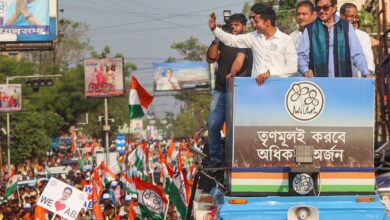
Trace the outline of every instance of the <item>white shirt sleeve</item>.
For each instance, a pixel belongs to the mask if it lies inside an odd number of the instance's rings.
[[[251,44],[251,33],[236,35],[231,34],[223,31],[222,29],[217,27],[218,28],[215,28],[213,32],[216,37],[226,45],[231,47],[244,48],[252,48],[250,47],[254,44]]]
[[[360,31],[359,35],[362,35],[357,37],[359,38],[361,44],[364,55],[365,56],[368,67],[369,70],[374,72],[375,70],[375,66],[373,54],[372,49],[371,41],[370,36],[366,33],[362,31]]]

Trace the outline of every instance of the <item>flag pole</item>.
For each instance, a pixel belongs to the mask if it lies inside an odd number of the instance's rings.
[[[52,220],[54,220],[56,216],[56,215],[55,213],[51,219]]]
[[[130,130],[131,126],[131,119],[129,119],[128,133],[128,141],[130,141],[131,133],[131,128]],[[130,148],[130,145],[128,147]],[[129,149],[129,151],[130,150],[132,149]]]
[[[169,209],[170,200],[169,199],[169,195],[167,195],[168,202],[167,203],[167,207],[165,211],[164,220],[166,220],[167,216],[167,213]]]
[[[16,189],[17,187],[17,191],[18,201],[19,205],[22,205],[20,199],[19,187],[17,185]],[[8,199],[8,198],[7,197],[7,199]]]

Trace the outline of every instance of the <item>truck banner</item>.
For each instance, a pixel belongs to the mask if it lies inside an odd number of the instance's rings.
[[[231,139],[227,141],[231,156],[232,168],[285,167],[303,167],[354,168],[358,167],[373,168],[374,114],[374,80],[361,78],[269,78],[263,86],[258,86],[253,78],[235,78],[230,84],[229,98],[230,116],[231,126],[229,130]]]

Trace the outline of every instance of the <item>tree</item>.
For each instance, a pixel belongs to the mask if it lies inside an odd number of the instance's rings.
[[[63,42],[57,44],[55,60],[53,58],[48,51],[24,53],[24,58],[19,61],[13,58],[5,57],[1,57],[0,62],[0,81],[5,82],[7,76],[23,76],[38,73],[42,75],[55,73],[63,76],[59,79],[54,81],[53,86],[47,87],[41,87],[39,93],[33,93],[31,89],[25,86],[23,79],[15,80],[9,83],[22,83],[23,112],[11,113],[12,151],[12,161],[14,162],[38,156],[43,156],[47,151],[51,144],[51,137],[59,136],[62,132],[69,133],[69,126],[73,126],[80,122],[80,118],[88,112],[90,116],[89,124],[84,127],[84,133],[94,136],[99,136],[102,134],[101,123],[97,121],[99,115],[103,115],[104,111],[104,103],[102,99],[90,99],[85,97],[84,92],[84,68],[82,64],[85,55],[90,50],[89,41],[84,38],[82,32],[88,28],[80,23],[65,20],[60,23],[60,30],[68,30],[62,37]],[[109,106],[115,106],[109,109],[110,117],[115,119],[115,122],[110,125],[113,137],[118,126],[128,119],[128,115],[127,105],[128,98],[124,96],[108,99]],[[135,64],[125,62],[124,71],[125,76],[130,76],[131,71],[137,68]],[[106,46],[103,50],[108,58],[110,55],[110,48]],[[0,114],[0,119],[5,122],[5,114]],[[0,144],[5,146],[6,139],[2,138]],[[50,58],[46,60],[41,58],[48,55]],[[116,54],[115,57],[124,57],[120,54]],[[62,24],[66,26],[61,29]],[[58,63],[54,65],[54,60]],[[92,54],[98,54],[96,51]]]
[[[46,109],[42,109],[39,111],[35,111],[36,108],[35,97],[31,96],[32,92],[24,86],[23,80],[13,80],[8,83],[22,83],[22,112],[10,113],[11,158],[14,163],[29,158],[44,156],[51,143],[50,136],[55,136],[61,133],[61,128],[65,123],[62,117],[58,114],[52,111]],[[37,68],[35,64],[24,60],[17,61],[16,59],[8,57],[1,57],[0,62],[0,79],[3,83],[6,79],[6,76],[20,76],[31,75],[31,69]],[[2,137],[1,142],[2,146],[6,146],[6,139]],[[0,114],[1,121],[5,122],[5,114]]]
[[[276,12],[277,17],[276,22],[277,27],[283,32],[287,33],[291,33],[296,27],[295,16],[295,9],[297,4],[297,0],[281,0],[283,1],[275,0],[253,0],[251,5],[248,1],[243,7],[242,13],[248,17],[250,13],[250,9],[252,5],[257,3],[261,3],[268,6],[273,7]]]
[[[205,60],[205,56],[207,51],[207,46],[200,44],[197,38],[191,37],[189,39],[183,42],[173,43],[171,46],[171,48],[179,51],[180,55],[182,55],[183,56],[185,60],[198,61],[200,61]]]
[[[75,22],[65,19],[61,19],[59,22],[59,29],[60,37],[58,43],[56,44],[55,55],[56,53],[55,59],[55,63],[62,68],[66,68],[77,63],[82,62],[85,57],[85,55],[93,49],[90,43],[90,38],[86,37],[85,33],[90,28],[86,24],[79,22]]]
[[[30,71],[30,75],[34,73],[40,73],[38,74],[47,73],[59,73],[59,69],[64,70],[75,64],[82,62],[86,54],[92,50],[92,47],[90,45],[90,39],[84,35],[89,28],[86,24],[79,22],[74,22],[70,20],[65,19],[61,19],[58,23],[59,33],[56,41],[54,44],[54,50],[50,51],[32,51],[24,52],[23,55],[24,59],[30,62],[37,63],[36,68]]]
[[[297,0],[285,0],[281,2],[279,6],[279,10],[277,10],[277,25],[278,27],[281,31],[286,33],[290,33],[296,29],[295,14],[297,2]]]
[[[177,61],[176,58],[172,57],[168,57],[167,60],[163,61],[167,63],[173,62],[176,62]]]
[[[27,108],[22,112],[11,114],[11,135],[12,139],[11,144],[11,155],[12,163],[24,161],[26,159],[33,159],[45,156],[48,150],[51,145],[51,141],[50,137],[57,136],[61,133],[60,129],[64,122],[60,115],[50,111],[41,112],[35,111],[29,111],[29,107],[25,107]]]

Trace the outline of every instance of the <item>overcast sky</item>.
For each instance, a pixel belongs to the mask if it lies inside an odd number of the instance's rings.
[[[219,23],[223,22],[222,12],[226,9],[230,10],[234,13],[241,13],[245,1],[241,0],[59,0],[59,9],[64,9],[64,12],[59,14],[59,19],[64,18],[74,21],[84,22],[89,25],[89,30],[86,35],[91,39],[91,43],[95,50],[99,51],[106,46],[111,47],[112,54],[119,53],[123,54],[126,62],[131,62],[136,64],[139,70],[134,72],[135,75],[148,91],[152,91],[152,81],[153,73],[151,72],[152,62],[161,62],[165,60],[169,57],[181,58],[179,54],[174,50],[170,48],[171,43],[183,41],[192,36],[198,38],[202,44],[208,45],[214,37],[208,27],[208,20],[210,11],[215,11]],[[165,97],[157,97],[155,104],[155,110],[162,112],[172,110],[176,112],[179,107],[179,103]]]

